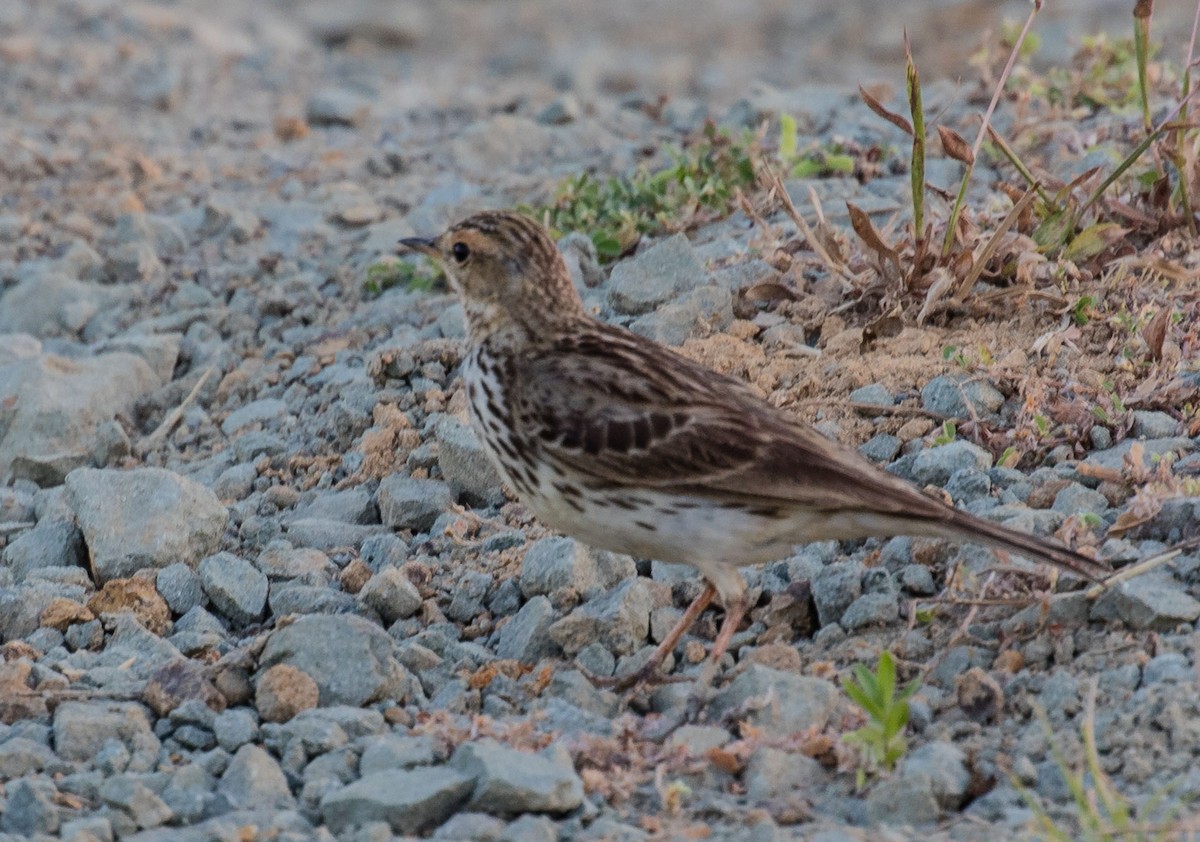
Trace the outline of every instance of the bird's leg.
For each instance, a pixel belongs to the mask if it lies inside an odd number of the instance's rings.
[[[691,689],[688,699],[686,721],[695,721],[710,696],[711,690],[720,662],[727,650],[734,634],[748,610],[748,603],[744,591],[735,598],[728,599],[725,607],[725,616],[707,660]]]
[[[693,600],[680,619],[649,657],[641,668],[626,676],[610,678],[592,677],[593,683],[606,688],[622,691],[641,683],[648,683],[660,678],[657,671],[668,654],[672,653],[678,642],[716,595],[716,588],[710,583],[706,582],[704,590]]]

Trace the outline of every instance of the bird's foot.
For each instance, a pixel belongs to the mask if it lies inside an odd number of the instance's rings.
[[[622,676],[600,676],[579,668],[585,677],[596,687],[620,692],[629,690],[635,687],[647,687],[665,684],[686,682],[692,679],[688,676],[667,675],[659,672],[659,663],[649,663],[641,668]]]
[[[705,719],[706,709],[714,694],[711,683],[702,683],[698,680],[691,689],[684,705],[658,719],[645,730],[644,737],[657,742],[663,741],[682,726],[702,723]]]

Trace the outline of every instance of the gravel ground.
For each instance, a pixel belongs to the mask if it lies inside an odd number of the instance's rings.
[[[712,119],[738,127],[790,112],[808,139],[903,149],[902,138],[842,86],[794,86],[754,41],[728,62],[653,61],[654,37],[605,52],[544,34],[582,29],[531,4],[266,6],[250,17],[235,4],[78,2],[0,3],[0,174],[0,777],[0,840],[385,839],[408,835],[454,840],[816,839],[993,839],[1037,836],[1031,797],[1060,822],[1077,813],[1063,771],[1081,768],[1081,732],[1091,698],[1101,767],[1133,805],[1166,802],[1147,822],[1185,815],[1200,790],[1195,624],[1200,614],[1200,554],[1193,552],[1100,598],[1053,590],[1041,574],[997,573],[990,553],[905,538],[799,548],[795,556],[746,574],[758,600],[703,723],[682,728],[663,743],[643,738],[643,728],[684,702],[685,684],[622,697],[593,687],[583,674],[627,671],[650,650],[701,586],[691,570],[596,551],[540,528],[504,492],[463,419],[459,307],[441,290],[364,291],[365,272],[405,236],[430,233],[473,209],[544,200],[566,174],[625,171]],[[646,242],[606,276],[577,245],[569,248],[594,311],[739,376],[906,478],[941,488],[961,506],[1043,534],[1065,529],[1111,558],[1149,554],[1194,533],[1200,497],[1178,496],[1121,540],[1102,531],[1137,507],[1121,465],[1173,454],[1180,475],[1200,469],[1200,438],[1173,407],[1145,405],[1028,472],[995,466],[992,452],[964,438],[942,444],[929,417],[974,415],[1003,428],[1022,413],[1021,374],[1066,381],[1114,356],[1090,331],[1054,356],[1029,350],[1060,319],[1035,305],[1014,317],[907,329],[863,356],[862,330],[810,295],[815,310],[757,305],[743,293],[780,275],[760,254],[757,228],[738,213],[693,232]],[[924,683],[912,703],[910,750],[895,772],[859,788],[837,735],[862,723],[837,681],[887,647]],[[834,224],[847,196],[882,221],[907,206],[903,161],[885,150],[879,178],[792,182],[799,202],[815,188]],[[925,108],[964,127],[975,110],[954,84],[929,84]],[[986,340],[998,363],[969,377],[939,350]],[[680,671],[695,670],[716,628],[711,612],[677,652]],[[1041,163],[1052,173],[1078,169],[1075,147],[1047,142]],[[958,165],[934,159],[929,180],[953,186]],[[1186,357],[1174,375],[1195,394],[1199,379]],[[764,3],[752,20],[764,29],[783,14]],[[711,9],[690,23],[697,38],[714,25]],[[939,593],[996,604],[956,604]]]

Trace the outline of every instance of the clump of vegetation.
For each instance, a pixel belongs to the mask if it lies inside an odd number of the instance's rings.
[[[601,261],[610,261],[633,248],[642,235],[683,229],[703,218],[727,214],[738,192],[756,182],[754,160],[758,146],[754,134],[736,135],[709,122],[695,141],[681,149],[669,151],[673,164],[659,170],[640,169],[629,175],[599,179],[586,173],[567,179],[559,188],[552,204],[542,209],[524,209],[547,224],[557,234],[568,231],[584,231],[592,238]]]
[[[921,686],[918,678],[898,690],[896,684],[896,667],[894,657],[886,650],[881,653],[874,673],[861,663],[854,666],[854,678],[843,679],[843,687],[848,696],[862,709],[868,719],[865,725],[843,736],[842,740],[858,749],[861,762],[858,771],[858,787],[862,789],[867,775],[893,769],[907,751],[907,741],[904,733],[909,719],[909,700]]]
[[[390,289],[398,287],[411,290],[429,291],[444,285],[445,277],[441,268],[434,260],[424,257],[417,260],[394,258],[382,260],[371,265],[367,268],[363,285],[364,292],[372,296],[377,296]]]
[[[1074,812],[1070,820],[1055,820],[1038,797],[1013,777],[1013,783],[1033,812],[1038,838],[1054,842],[1115,842],[1122,839],[1131,842],[1157,842],[1180,838],[1181,831],[1194,828],[1181,826],[1175,819],[1186,809],[1184,804],[1165,804],[1169,788],[1159,792],[1138,808],[1115,787],[1102,765],[1096,741],[1095,718],[1096,683],[1094,679],[1089,686],[1080,731],[1084,758],[1080,769],[1067,762],[1044,711],[1037,709],[1055,763],[1070,793]]]

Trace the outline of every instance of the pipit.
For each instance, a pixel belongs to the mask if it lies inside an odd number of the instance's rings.
[[[1110,572],[1107,566],[1064,547],[959,511],[879,468],[852,449],[827,438],[757,396],[747,385],[708,369],[655,342],[588,316],[555,244],[542,226],[515,212],[485,212],[471,216],[433,239],[402,239],[402,245],[440,260],[465,309],[468,351],[462,369],[472,423],[494,465],[530,511],[546,525],[598,548],[697,568],[707,585],[640,670],[615,682],[621,688],[655,677],[662,661],[714,597],[719,596],[726,614],[698,683],[707,685],[747,609],[746,586],[738,568],[787,557],[796,545],[819,540],[905,535],[958,539],[1006,550],[1097,581]]]

